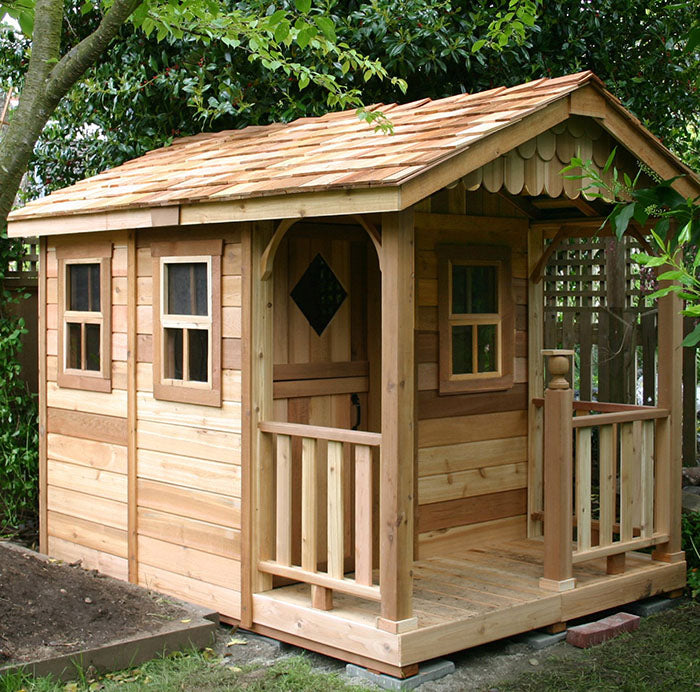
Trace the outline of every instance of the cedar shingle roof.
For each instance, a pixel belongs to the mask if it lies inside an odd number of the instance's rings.
[[[425,99],[407,104],[376,105],[393,122],[394,132],[390,135],[373,132],[373,128],[358,119],[354,110],[295,120],[287,124],[275,124],[187,137],[31,203],[11,214],[12,220],[208,202],[215,202],[312,191],[398,186],[468,148],[476,142],[531,115],[589,83],[603,92],[601,81],[589,71],[553,79],[539,79],[511,88],[502,87],[474,94],[464,94],[438,100]]]

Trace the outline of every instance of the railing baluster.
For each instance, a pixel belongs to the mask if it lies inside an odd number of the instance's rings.
[[[355,445],[355,580],[361,585],[371,585],[373,581],[372,566],[373,543],[372,538],[372,505],[373,501],[372,482],[372,456],[370,447],[363,445]]]
[[[654,430],[655,426],[654,421],[644,421],[642,425],[641,440],[641,449],[640,453],[641,457],[641,479],[641,536],[645,538],[650,537],[653,533],[653,522],[654,510],[653,503],[654,489],[653,485],[654,479],[653,475],[654,463]]]
[[[620,470],[620,542],[630,541],[633,537],[635,510],[634,482],[636,467],[638,460],[638,450],[635,446],[634,423],[626,423],[620,426],[620,451],[621,455]]]
[[[302,568],[311,571],[316,571],[318,562],[317,549],[317,518],[318,514],[317,499],[317,475],[316,471],[317,459],[317,439],[303,437],[302,442],[302,504],[301,508],[302,516],[302,535],[301,558]]]
[[[381,588],[373,583],[373,484],[373,450],[381,450],[381,435],[377,433],[282,422],[264,421],[257,427],[270,444],[274,435],[276,465],[266,477],[271,485],[276,482],[276,494],[265,506],[277,510],[271,513],[270,530],[275,536],[274,556],[265,556],[257,561],[260,574],[272,575],[307,583],[311,588],[311,604],[314,608],[328,610],[333,607],[333,593],[337,591],[373,601],[381,601]],[[293,469],[298,456],[297,445],[301,452],[301,560],[295,559],[292,527]],[[355,576],[345,577],[346,551],[354,543],[356,570]],[[348,525],[354,495],[355,520]],[[327,559],[326,571],[319,571],[319,560]],[[273,458],[272,443],[267,458]]]
[[[575,481],[576,489],[577,545],[578,550],[585,550],[591,548],[591,428],[581,428],[576,431],[576,477]]]
[[[292,476],[291,453],[291,437],[287,435],[277,435],[276,445],[277,459],[276,479],[277,483],[276,492],[276,561],[283,565],[288,566],[292,564]]]
[[[341,580],[344,575],[344,492],[343,483],[344,471],[343,464],[344,458],[343,443],[331,441],[328,444],[327,466],[328,470],[327,511],[328,559],[328,575]]]
[[[615,480],[615,468],[616,450],[614,444],[615,439],[614,432],[614,425],[604,425],[599,428],[600,513],[599,518],[599,546],[606,546],[611,544],[613,539],[613,526],[615,522],[615,501],[616,497]]]

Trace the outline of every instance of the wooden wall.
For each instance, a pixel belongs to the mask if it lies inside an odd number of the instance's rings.
[[[458,553],[465,547],[484,541],[522,537],[526,532],[527,456],[527,244],[528,220],[503,198],[480,190],[460,197],[458,193],[445,205],[445,192],[439,193],[416,214],[416,256],[417,312],[416,319],[418,487],[418,558]],[[438,286],[436,245],[443,243],[509,245],[512,252],[512,287],[515,306],[515,382],[512,388],[501,392],[473,393],[440,396],[438,392]]]
[[[216,233],[225,240],[222,268],[222,408],[159,401],[153,398],[152,349],[153,335],[151,242],[174,239],[173,233],[143,232],[136,237],[135,267],[127,267],[127,235],[115,237],[112,266],[113,324],[113,392],[105,394],[58,388],[56,384],[56,255],[49,243],[47,263],[47,374],[48,429],[47,458],[49,553],[58,558],[83,561],[84,565],[126,580],[129,575],[128,556],[132,554],[132,575],[144,586],[217,609],[231,618],[240,617],[241,374],[241,236],[235,226]],[[127,387],[127,327],[130,314],[135,316],[136,348],[135,387]],[[127,468],[134,469],[133,500],[136,510],[129,526]],[[135,281],[135,306],[128,310],[129,281]],[[130,408],[136,433],[130,441]],[[130,547],[127,537],[130,527],[134,536]]]
[[[49,239],[46,260],[46,374],[47,434],[46,487],[48,550],[50,555],[69,561],[82,560],[83,567],[96,569],[121,579],[128,579],[127,504],[128,433],[127,408],[127,237],[124,232],[109,237],[113,243],[112,272],[112,320],[114,331],[112,338],[112,394],[61,388],[57,386],[58,350],[58,279],[55,247]]]

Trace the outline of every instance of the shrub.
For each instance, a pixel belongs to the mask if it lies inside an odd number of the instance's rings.
[[[688,585],[692,598],[698,598],[700,595],[700,513],[695,512],[682,515],[682,547],[686,554],[686,559],[688,567],[688,573],[687,577]]]
[[[18,528],[24,519],[36,513],[37,498],[38,448],[38,423],[36,398],[29,391],[22,377],[17,355],[21,347],[21,335],[26,332],[23,320],[11,314],[7,306],[27,297],[20,291],[9,289],[3,281],[5,273],[11,262],[19,261],[24,253],[23,243],[0,236],[0,535],[11,533]]]

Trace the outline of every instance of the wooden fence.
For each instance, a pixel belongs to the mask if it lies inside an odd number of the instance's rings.
[[[611,238],[571,238],[563,243],[547,264],[544,279],[544,345],[546,349],[571,349],[575,351],[576,366],[573,384],[578,399],[653,406],[657,399],[656,384],[657,306],[645,296],[655,289],[655,277],[644,272],[632,259],[633,254],[642,250],[637,241],[629,238],[621,245]],[[696,350],[685,348],[684,353],[683,383],[684,399],[683,457],[685,465],[694,465],[696,461]],[[692,329],[692,324],[688,323],[686,329]]]

